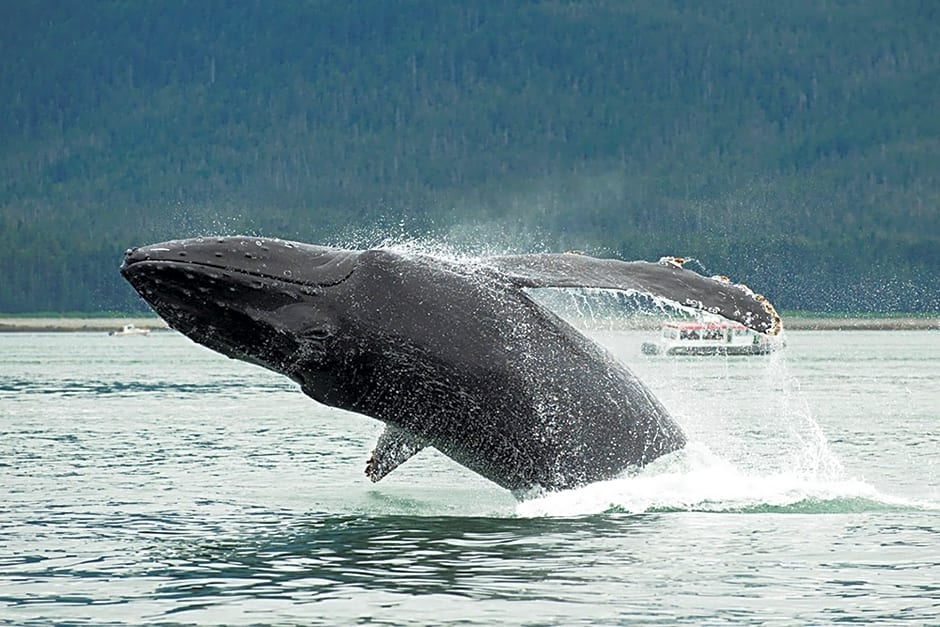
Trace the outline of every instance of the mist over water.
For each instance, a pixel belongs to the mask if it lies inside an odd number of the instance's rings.
[[[124,338],[95,334],[0,334],[0,463],[3,503],[0,513],[0,623],[92,622],[272,623],[334,624],[354,621],[494,624],[791,622],[932,623],[939,614],[940,443],[935,383],[940,377],[940,336],[935,332],[789,332],[785,351],[764,357],[645,357],[638,348],[654,331],[614,328],[600,311],[582,320],[589,332],[642,378],[687,431],[689,446],[622,478],[521,501],[433,451],[423,452],[375,486],[362,474],[381,425],[371,420],[319,406],[281,376],[211,353],[174,333]]]

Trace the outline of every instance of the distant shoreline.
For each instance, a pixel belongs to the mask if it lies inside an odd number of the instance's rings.
[[[882,317],[846,316],[842,317],[816,316],[783,316],[783,331],[827,331],[850,330],[880,331],[921,330],[940,330],[940,317],[905,316],[901,317]],[[642,316],[634,318],[606,318],[588,321],[565,319],[577,326],[595,330],[658,329],[662,322],[663,318]]]
[[[170,329],[162,319],[154,317],[107,317],[97,318],[91,317],[85,318],[73,317],[0,317],[0,332],[22,332],[26,333],[47,332],[103,332],[118,331],[128,324],[132,324],[137,327],[157,331],[169,331]]]
[[[0,317],[0,332],[22,332],[26,333],[49,332],[102,332],[117,331],[127,324],[155,331],[170,331],[163,319],[152,317],[108,317],[104,318],[56,317]],[[840,317],[784,316],[784,329],[800,331],[811,330],[825,331],[840,330],[940,330],[940,317]],[[606,318],[584,325],[582,321],[572,321],[578,326],[586,326],[592,329],[653,329],[659,327],[660,319],[645,317]]]
[[[855,317],[795,317],[791,318],[783,317],[784,330],[940,330],[940,318],[934,317],[895,317],[877,318]]]

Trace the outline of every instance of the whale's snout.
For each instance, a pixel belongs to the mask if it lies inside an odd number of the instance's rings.
[[[234,237],[203,237],[170,241],[129,249],[125,253],[121,269],[122,274],[130,281],[136,270],[146,265],[151,269],[190,266],[310,286],[329,286],[339,284],[353,272],[357,258],[356,252],[277,239],[238,236]]]
[[[239,237],[214,237],[170,241],[126,250],[120,270],[123,276],[168,324],[194,340],[226,355],[259,364],[290,376],[297,364],[306,363],[322,354],[321,346],[335,334],[337,326],[331,315],[324,293],[350,276],[356,266],[356,254],[351,251],[263,238]]]

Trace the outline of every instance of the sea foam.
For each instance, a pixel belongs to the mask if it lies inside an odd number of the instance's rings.
[[[550,493],[518,503],[515,514],[522,517],[554,516],[565,517],[582,516],[613,512],[632,514],[681,511],[754,513],[765,512],[796,513],[838,513],[864,511],[887,511],[913,509],[940,509],[940,504],[916,502],[884,494],[865,481],[853,478],[812,476],[798,471],[767,474],[752,474],[742,470],[699,443],[691,443],[682,450],[659,459],[635,474],[592,484],[576,489]]]

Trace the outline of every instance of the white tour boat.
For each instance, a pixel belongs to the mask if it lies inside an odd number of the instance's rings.
[[[150,329],[137,327],[133,324],[125,324],[120,331],[110,331],[108,335],[117,336],[145,336],[150,334]]]
[[[783,347],[783,343],[781,339],[764,335],[735,322],[722,320],[718,321],[668,322],[662,325],[660,337],[654,342],[643,342],[642,353],[650,355],[761,355],[770,353]]]

